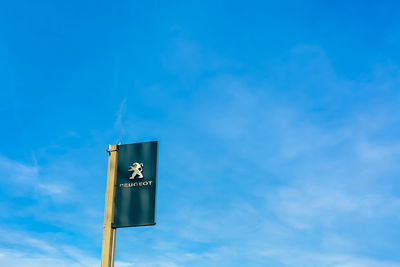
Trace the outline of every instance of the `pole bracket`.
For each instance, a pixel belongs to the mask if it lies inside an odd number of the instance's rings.
[[[111,152],[118,151],[118,147],[115,149],[106,149],[106,150],[110,155]]]

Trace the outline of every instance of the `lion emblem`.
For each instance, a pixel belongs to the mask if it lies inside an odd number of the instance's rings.
[[[133,180],[136,176],[137,174],[138,178],[143,178],[142,172],[143,170],[143,163],[139,163],[135,162],[130,166],[128,171],[133,173],[129,179]]]

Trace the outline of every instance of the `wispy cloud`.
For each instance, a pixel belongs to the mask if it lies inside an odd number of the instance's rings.
[[[399,70],[395,67],[380,66],[367,80],[350,80],[337,73],[323,49],[314,45],[299,45],[288,51],[279,62],[266,62],[266,72],[256,76],[252,72],[232,73],[241,65],[207,51],[206,47],[193,41],[175,40],[163,57],[163,66],[169,72],[180,77],[170,88],[157,83],[138,94],[143,112],[153,111],[152,116],[141,116],[128,110],[127,97],[120,102],[114,119],[115,142],[157,136],[161,139],[158,202],[158,224],[155,228],[126,231],[118,228],[116,266],[315,266],[342,267],[373,266],[385,267],[400,266],[399,258],[393,253],[383,260],[386,251],[398,246],[393,236],[398,235],[400,200],[398,180],[400,151],[398,104]],[[30,163],[0,157],[0,176],[6,185],[28,186],[25,192],[8,192],[29,199],[17,209],[2,216],[28,217],[38,223],[37,228],[48,226],[50,234],[14,233],[5,226],[0,245],[0,266],[99,266],[99,257],[87,251],[99,251],[104,200],[106,157],[92,156],[105,152],[99,145],[95,151],[81,147],[52,154]],[[68,244],[69,234],[75,237],[77,231],[80,244],[93,243],[95,248],[87,249]],[[102,143],[113,134],[97,133]],[[63,228],[63,234],[56,232]]]
[[[38,188],[42,190],[45,193],[51,195],[57,195],[66,194],[68,190],[67,191],[67,187],[59,185],[60,184],[38,184]]]
[[[1,178],[3,182],[12,183],[21,183],[25,182],[29,184],[33,184],[37,179],[39,171],[39,166],[36,164],[32,165],[21,163],[19,162],[0,155],[0,170]]]
[[[180,127],[188,128],[194,137],[186,144],[177,127],[167,129],[177,135],[176,139],[169,137],[180,157],[171,154],[166,160],[180,169],[167,174],[172,178],[163,184],[179,198],[191,201],[177,201],[161,194],[162,201],[167,202],[170,209],[164,208],[161,213],[165,221],[158,228],[162,236],[171,236],[177,243],[166,245],[158,240],[152,240],[153,247],[178,266],[201,266],[208,261],[216,266],[233,265],[242,261],[254,266],[393,266],[400,266],[395,257],[386,261],[370,255],[371,250],[384,251],[386,247],[396,247],[396,241],[392,239],[393,225],[399,222],[400,200],[397,189],[396,175],[399,169],[396,163],[400,158],[398,149],[400,142],[398,136],[389,133],[398,130],[399,119],[390,115],[398,113],[398,100],[395,93],[398,75],[366,81],[349,80],[337,74],[322,49],[314,46],[300,46],[289,52],[287,65],[283,64],[264,80],[256,80],[250,76],[215,75],[197,85],[192,105],[174,109],[181,119]],[[372,102],[371,98],[384,84],[386,89]],[[197,192],[187,197],[179,185]],[[133,236],[128,235],[120,241],[125,242]],[[209,145],[196,141],[206,139]],[[122,254],[119,259],[127,259],[127,254]],[[368,238],[361,233],[372,232]],[[151,120],[146,128],[153,129]],[[173,106],[175,99],[171,98],[169,103]],[[180,247],[179,243],[187,244],[185,248]]]
[[[37,163],[36,159],[34,157],[34,165],[29,165],[28,163],[24,163],[9,159],[3,156],[0,156],[0,177],[2,177],[4,183],[12,184],[14,186],[18,186],[19,190],[14,191],[17,194],[32,194],[32,192],[43,193],[52,196],[62,196],[68,192],[67,187],[60,183],[56,184],[53,184],[44,180],[40,173],[43,168],[41,169]]]
[[[127,99],[128,98],[124,98],[121,102],[119,106],[119,108],[116,114],[116,118],[114,123],[114,127],[118,132],[118,138],[115,142],[116,144],[120,142],[123,137],[124,137],[126,132],[123,120],[123,117],[126,111]]]
[[[0,265],[13,267],[22,266],[80,266],[85,267],[98,266],[100,262],[97,257],[89,256],[85,255],[86,253],[75,247],[63,244],[59,241],[55,242],[56,235],[49,236],[49,234],[38,235],[29,232],[15,231],[9,229],[5,230],[3,226],[0,241],[1,239],[0,254]]]

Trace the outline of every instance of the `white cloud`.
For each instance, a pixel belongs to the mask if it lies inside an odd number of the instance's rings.
[[[46,194],[53,195],[59,195],[66,194],[68,190],[68,188],[59,184],[38,184],[38,188],[43,192]]]
[[[34,184],[37,179],[39,171],[39,166],[26,164],[10,159],[0,155],[0,176],[3,182],[20,184],[21,183]]]
[[[127,98],[124,98],[121,102],[119,106],[119,108],[116,114],[116,118],[114,123],[114,127],[118,132],[118,139],[113,143],[119,143],[123,137],[124,137],[126,132],[123,120],[123,117],[125,113],[126,109]]]
[[[305,250],[291,249],[281,250],[272,248],[261,252],[261,254],[267,257],[271,257],[279,261],[281,265],[288,266],[306,267],[311,266],[338,267],[363,267],[367,266],[380,267],[400,267],[400,262],[393,261],[387,260],[379,260],[368,257],[360,257],[349,254],[320,253],[307,251]]]
[[[393,220],[400,220],[397,215],[400,211],[400,198],[386,195],[357,193],[350,190],[345,190],[327,185],[323,186],[319,185],[301,186],[289,188],[279,188],[276,193],[268,198],[270,206],[280,218],[293,227],[300,229],[310,228],[319,225],[327,227],[344,220],[350,222],[355,219],[358,220],[367,220],[372,218],[387,217]]]
[[[383,261],[365,256],[363,249],[369,246],[382,251],[372,240],[356,243],[352,235],[340,232],[344,224],[357,228],[359,221],[369,221],[369,225],[379,230],[378,235],[383,233],[388,221],[395,222],[399,221],[400,202],[398,194],[390,189],[394,181],[385,171],[398,172],[399,140],[395,137],[387,141],[383,133],[390,132],[398,121],[385,119],[396,112],[396,105],[383,106],[378,103],[367,103],[363,106],[354,108],[345,101],[349,95],[356,99],[364,87],[376,87],[376,81],[369,85],[340,79],[321,50],[316,47],[303,47],[291,51],[299,61],[290,61],[286,70],[280,70],[278,83],[254,81],[249,77],[218,75],[199,85],[200,90],[191,97],[196,100],[184,105],[173,105],[183,100],[168,95],[168,104],[162,110],[169,116],[177,116],[179,126],[148,120],[143,122],[134,135],[143,136],[145,131],[156,132],[165,137],[177,136],[178,142],[171,137],[168,147],[170,152],[163,151],[164,160],[159,162],[176,161],[179,171],[164,169],[159,183],[164,183],[163,221],[156,235],[144,234],[148,251],[137,252],[133,258],[131,243],[142,241],[132,238],[138,233],[118,237],[125,245],[115,266],[231,266],[239,262],[248,262],[250,266],[322,266],[337,267],[376,266],[385,267],[400,266],[397,262]],[[4,266],[22,266],[30,260],[33,266],[97,266],[99,261],[72,247],[49,244],[35,236],[27,239],[25,246],[44,248],[32,254],[4,249],[1,254],[13,257],[14,262],[0,261]],[[196,73],[215,70],[224,65],[210,55],[209,59],[202,57],[202,47],[190,42],[177,43],[178,62],[164,62],[172,72],[183,70]],[[50,166],[45,181],[40,180],[37,190],[43,194],[61,196],[71,188],[54,182],[52,178],[55,173],[66,181],[71,177],[93,177],[93,173],[66,159]],[[27,165],[1,157],[0,170],[3,178],[14,171],[16,180],[26,177],[32,181],[38,181],[39,167]],[[34,216],[42,221],[51,219],[62,225],[73,224],[71,217],[88,213],[86,209],[76,210],[71,213],[43,211]],[[127,100],[120,103],[114,126],[121,136],[126,133],[123,118]],[[95,230],[92,224],[84,229],[99,233],[102,229]],[[179,134],[194,134],[193,140]],[[204,180],[205,170],[213,177]],[[189,148],[180,141],[192,141]],[[68,173],[59,172],[59,165]],[[172,161],[164,156],[173,154]],[[76,178],[73,182],[78,184],[82,179]],[[164,103],[163,99],[150,105]],[[168,113],[173,106],[175,114]],[[315,58],[308,61],[309,53]],[[208,140],[206,145],[198,140]],[[380,109],[380,117],[374,113]],[[182,194],[189,186],[193,188]],[[393,245],[389,239],[387,246]],[[213,60],[209,66],[207,60]]]
[[[56,184],[54,183],[47,182],[40,173],[44,169],[39,167],[34,157],[35,164],[31,165],[13,160],[0,155],[0,176],[5,184],[11,184],[14,186],[18,186],[18,190],[12,190],[13,194],[21,195],[26,194],[30,195],[33,193],[31,191],[37,192],[44,195],[49,195],[55,199],[64,198],[70,190],[67,185],[63,184],[62,185],[63,181]]]
[[[371,101],[371,95],[381,93],[375,90],[388,82],[374,79],[368,83],[348,80],[337,75],[321,48],[303,46],[293,50],[286,68],[277,71],[278,83],[272,79],[262,82],[255,81],[250,78],[225,75],[215,76],[200,85],[193,98],[199,101],[185,109],[182,116],[191,130],[205,135],[210,145],[222,153],[181,157],[182,167],[180,171],[194,181],[211,176],[212,185],[197,184],[196,195],[203,195],[194,203],[180,203],[173,218],[181,223],[178,229],[170,228],[183,242],[225,245],[230,244],[232,252],[239,248],[237,242],[254,251],[266,245],[273,245],[279,252],[267,254],[284,265],[297,266],[336,266],[399,266],[396,261],[383,261],[365,256],[365,251],[368,247],[383,251],[372,239],[355,245],[356,236],[343,230],[349,228],[378,229],[376,235],[388,235],[386,227],[394,231],[392,223],[400,221],[400,198],[396,189],[396,176],[398,169],[400,138],[389,134],[397,129],[399,120],[392,115],[398,113],[398,99],[394,98],[387,101]],[[288,260],[283,259],[285,252],[290,251],[292,244],[303,245],[308,242],[308,250],[293,252]],[[217,198],[219,178],[226,182],[226,199]],[[206,151],[193,145],[186,154]],[[237,194],[243,194],[244,205],[237,204]],[[225,168],[226,174],[215,175],[215,171]],[[392,95],[386,92],[376,98],[383,99]],[[326,246],[327,251],[317,251],[321,246]],[[387,247],[394,246],[393,240],[388,241]],[[180,251],[175,245],[171,253]],[[195,162],[209,163],[206,167]],[[193,47],[192,53],[201,53]],[[307,233],[314,237],[310,242]],[[304,252],[308,257],[297,256]],[[251,252],[243,258],[253,256]],[[248,239],[254,240],[254,247]],[[226,200],[227,205],[219,205]],[[210,252],[212,248],[202,250]],[[301,263],[296,265],[296,258]]]
[[[3,228],[1,232],[0,261],[0,266],[14,267],[27,266],[31,266],[52,267],[57,266],[86,267],[99,266],[100,262],[99,259],[85,255],[85,253],[77,248],[71,246],[67,246],[59,242],[55,243],[48,240],[54,240],[54,236],[47,234],[42,234],[42,235],[21,231],[15,231]]]
[[[100,265],[100,260],[88,257],[84,258],[67,258],[63,256],[59,257],[52,255],[32,253],[22,253],[15,250],[0,249],[0,266],[15,267],[27,266],[34,267],[52,267],[56,266],[65,267],[96,267]]]
[[[381,145],[375,144],[372,142],[363,141],[359,143],[358,143],[356,148],[357,150],[358,156],[362,159],[366,161],[375,162],[373,161],[389,160],[394,158],[400,156],[400,145],[398,144],[393,144]]]

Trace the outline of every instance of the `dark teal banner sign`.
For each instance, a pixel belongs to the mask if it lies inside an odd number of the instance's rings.
[[[114,218],[113,228],[139,226],[155,225],[155,211],[156,189],[157,159],[157,151],[158,141],[118,145],[118,161],[116,187]]]

